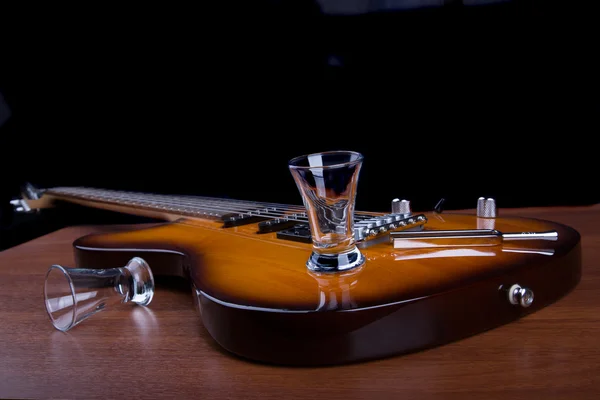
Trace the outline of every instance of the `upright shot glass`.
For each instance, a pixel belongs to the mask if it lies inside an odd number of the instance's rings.
[[[365,257],[356,246],[353,231],[356,194],[358,180],[364,157],[359,153],[351,151],[330,151],[299,156],[290,160],[288,166],[298,188],[307,211],[312,241],[312,252],[306,265],[311,271],[324,272],[344,271],[362,266],[365,262]]]

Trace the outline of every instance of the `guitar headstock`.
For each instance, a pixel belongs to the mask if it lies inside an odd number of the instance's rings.
[[[21,213],[30,213],[37,212],[41,209],[54,207],[54,202],[52,198],[44,195],[45,191],[44,189],[39,189],[29,182],[26,182],[20,186],[20,198],[11,199],[10,203],[13,207],[14,212]]]

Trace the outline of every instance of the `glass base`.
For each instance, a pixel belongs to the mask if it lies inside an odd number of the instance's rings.
[[[352,248],[354,249],[338,254],[320,254],[313,251],[306,264],[309,270],[320,272],[331,272],[344,271],[359,267],[364,264],[366,259],[357,247]]]

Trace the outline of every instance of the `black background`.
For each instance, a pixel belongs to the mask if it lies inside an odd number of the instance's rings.
[[[479,195],[496,197],[499,207],[589,204],[598,202],[595,140],[598,133],[598,74],[595,14],[579,6],[557,2],[509,1],[470,8],[451,1],[447,6],[354,15],[326,15],[312,2],[255,1],[196,7],[164,6],[31,7],[2,12],[2,44],[0,90],[12,110],[12,117],[0,130],[1,187],[5,199],[18,193],[18,185],[28,180],[39,186],[80,185],[171,193],[187,193],[300,204],[300,198],[286,164],[294,155],[345,148],[365,154],[357,196],[358,209],[387,211],[392,197],[410,198],[415,209],[428,210],[443,196],[448,208],[473,208]]]

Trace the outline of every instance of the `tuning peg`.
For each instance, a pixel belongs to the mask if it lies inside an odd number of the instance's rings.
[[[29,213],[32,211],[28,204],[25,200],[21,199],[15,199],[10,201],[10,203],[13,207],[14,212],[19,213]]]
[[[25,182],[20,188],[21,194],[25,200],[26,199],[31,200],[40,199],[44,192],[44,190],[40,189],[39,189],[32,184],[28,182]]]

